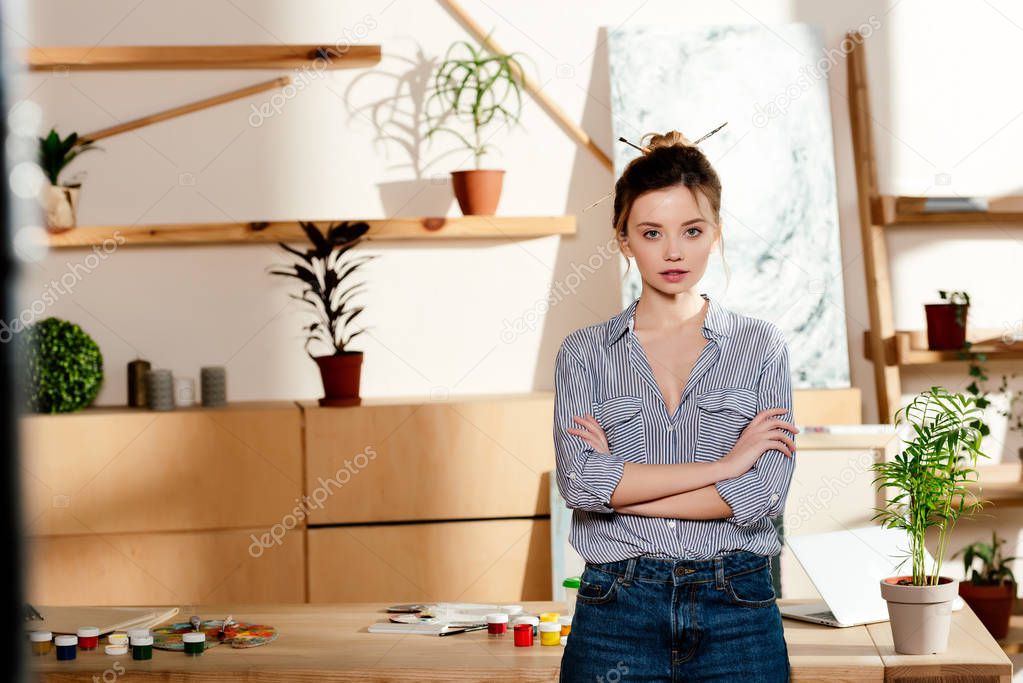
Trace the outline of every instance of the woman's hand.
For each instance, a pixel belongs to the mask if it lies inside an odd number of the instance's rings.
[[[576,428],[567,428],[566,431],[580,437],[585,441],[594,447],[597,452],[610,455],[610,450],[606,436],[603,430],[595,418],[588,414],[584,416],[574,416],[573,420],[584,427],[582,429]]]
[[[778,450],[790,457],[795,450],[795,444],[792,438],[783,433],[784,429],[794,434],[800,431],[795,425],[773,416],[789,412],[784,407],[761,411],[746,427],[731,451],[719,461],[725,466],[725,478],[738,477],[750,469],[764,452],[774,449]]]

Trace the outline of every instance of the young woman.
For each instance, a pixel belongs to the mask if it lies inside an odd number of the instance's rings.
[[[572,628],[562,659],[561,681],[788,681],[788,655],[770,571],[771,557],[781,552],[772,518],[781,515],[795,464],[788,349],[781,330],[771,322],[737,314],[697,289],[712,250],[723,247],[720,214],[721,182],[705,156],[678,131],[664,135],[651,135],[644,154],[630,162],[615,186],[614,227],[624,255],[635,259],[643,281],[642,295],[612,319],[574,331],[563,341],[556,358],[554,439],[558,488],[573,513],[569,542],[585,561]]]

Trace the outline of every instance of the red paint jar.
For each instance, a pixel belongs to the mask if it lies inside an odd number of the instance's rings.
[[[98,627],[82,627],[77,630],[78,646],[81,650],[95,650],[98,646],[100,633]]]
[[[517,647],[530,647],[534,645],[533,629],[533,625],[526,623],[522,623],[514,625],[514,645]]]
[[[509,617],[508,613],[493,613],[487,615],[488,633],[489,636],[502,636],[506,634],[508,625]]]

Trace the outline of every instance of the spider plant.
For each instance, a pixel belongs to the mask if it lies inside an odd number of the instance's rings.
[[[317,359],[308,348],[313,341],[322,342],[330,348],[329,356],[350,353],[347,348],[351,341],[365,329],[348,334],[348,328],[359,314],[364,310],[364,306],[348,306],[363,282],[345,288],[346,279],[360,267],[376,257],[371,255],[345,259],[347,252],[360,243],[369,228],[367,223],[345,221],[330,225],[324,234],[313,222],[299,222],[312,247],[303,251],[279,242],[279,246],[299,258],[299,262],[272,270],[270,274],[294,278],[303,284],[301,295],[293,294],[289,296],[311,307],[319,319],[302,328],[307,337],[305,345],[306,352],[312,359]]]
[[[90,141],[80,143],[76,132],[72,132],[62,140],[56,130],[51,128],[47,136],[38,138],[39,144],[39,153],[38,162],[52,185],[57,185],[61,172],[81,153],[95,149],[102,150]]]
[[[912,586],[937,585],[950,534],[960,515],[981,509],[985,501],[966,502],[972,494],[967,485],[975,481],[977,457],[988,457],[980,448],[982,437],[982,411],[971,397],[934,386],[920,394],[895,414],[895,424],[912,426],[913,438],[903,440],[904,448],[893,460],[874,464],[871,468],[879,473],[874,482],[897,492],[882,508],[873,508],[877,512],[872,519],[881,519],[882,527],[905,529],[910,540],[909,556],[912,560]],[[938,544],[933,575],[927,576],[924,560],[926,532],[934,526],[938,531]]]
[[[518,124],[521,111],[521,81],[523,70],[515,55],[525,53],[491,54],[484,48],[462,40],[451,44],[435,74],[432,88],[424,107],[430,127],[425,136],[430,140],[435,133],[444,132],[454,136],[474,154],[476,168],[480,168],[480,160],[492,146],[484,141],[483,130],[489,125],[502,121],[511,124]],[[464,119],[471,127],[471,135],[467,136],[443,123],[449,115]]]

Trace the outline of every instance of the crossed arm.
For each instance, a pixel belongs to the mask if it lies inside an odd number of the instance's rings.
[[[559,491],[569,507],[603,513],[617,513],[685,519],[727,519],[741,526],[751,525],[765,516],[776,516],[781,513],[794,467],[794,458],[776,449],[765,450],[754,466],[736,477],[722,460],[696,463],[658,464],[631,463],[599,447],[605,442],[599,424],[589,415],[593,387],[581,358],[564,342],[556,359],[554,433]],[[787,348],[781,339],[762,369],[758,386],[758,411],[774,408],[785,409],[782,419],[792,422],[792,398]]]

